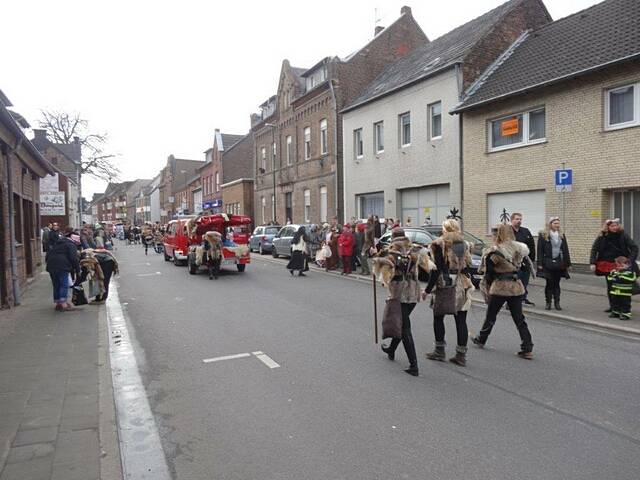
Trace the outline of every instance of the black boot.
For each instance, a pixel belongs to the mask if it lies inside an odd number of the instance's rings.
[[[430,360],[439,361],[444,362],[446,358],[445,349],[445,342],[435,342],[435,350],[426,354],[426,358]]]
[[[552,295],[551,292],[547,291],[545,291],[545,310],[551,310]]]
[[[386,347],[382,344],[381,343],[381,348],[383,352],[387,354],[389,360],[393,361],[395,358],[395,351],[400,342],[398,339],[393,339],[389,345],[390,346]]]
[[[456,348],[456,352],[455,356],[450,358],[449,361],[460,366],[466,366],[466,357],[467,347],[465,346],[457,346]]]
[[[560,289],[556,289],[554,293],[554,306],[555,310],[559,311],[563,310],[562,309],[560,305]]]

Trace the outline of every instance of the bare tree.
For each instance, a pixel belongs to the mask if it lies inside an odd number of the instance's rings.
[[[39,122],[39,126],[47,131],[47,136],[52,142],[62,144],[70,144],[74,143],[76,136],[82,147],[83,152],[80,170],[81,175],[86,174],[95,178],[109,181],[117,180],[121,173],[114,161],[116,154],[107,154],[103,150],[107,142],[107,133],[94,133],[90,131],[88,120],[82,118],[79,113],[71,113],[52,110],[47,111],[41,110],[42,117]]]

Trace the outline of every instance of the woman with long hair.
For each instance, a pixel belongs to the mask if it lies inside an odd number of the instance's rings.
[[[305,276],[304,271],[309,271],[307,260],[307,250],[309,241],[310,241],[304,226],[300,226],[294,236],[291,242],[292,246],[292,255],[287,267],[293,277],[295,269],[299,271],[298,276]]]
[[[532,338],[522,311],[522,303],[524,292],[524,287],[518,275],[523,261],[528,261],[529,248],[524,244],[516,241],[512,227],[508,224],[498,225],[493,246],[485,249],[478,272],[484,275],[481,285],[481,289],[488,303],[485,320],[479,334],[472,338],[473,343],[482,348],[486,343],[496,321],[497,315],[504,304],[508,305],[513,320],[519,333],[521,341],[521,349],[517,354],[523,359],[533,359],[532,349],[533,347]]]
[[[546,280],[545,290],[546,310],[550,310],[552,298],[555,310],[562,310],[560,303],[561,290],[560,289],[560,282],[562,278],[569,278],[568,270],[571,265],[570,253],[565,235],[561,232],[560,221],[559,217],[551,217],[545,230],[539,232],[537,251],[537,257],[538,271]]]

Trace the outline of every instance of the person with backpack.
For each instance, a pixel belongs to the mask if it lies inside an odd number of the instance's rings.
[[[418,278],[419,267],[429,274],[433,266],[429,259],[428,252],[422,247],[417,247],[406,237],[403,228],[397,228],[392,231],[392,238],[390,244],[373,258],[372,263],[375,276],[388,288],[389,293],[385,310],[385,315],[399,316],[401,324],[399,335],[392,337],[391,343],[387,346],[382,345],[382,350],[390,360],[395,360],[395,352],[401,341],[403,345],[409,361],[409,368],[404,371],[413,376],[419,376],[419,371],[416,351],[412,335],[410,316],[417,303],[421,301],[421,289]]]
[[[497,315],[504,304],[508,305],[513,320],[519,333],[521,341],[521,349],[517,354],[520,358],[533,359],[533,347],[532,338],[522,310],[522,301],[524,293],[524,287],[518,275],[523,261],[529,261],[529,250],[525,244],[515,241],[513,229],[510,224],[502,224],[497,227],[493,246],[484,250],[478,274],[485,274],[481,284],[481,290],[488,304],[485,320],[478,335],[471,338],[472,342],[480,348],[484,347],[495,324]]]
[[[471,293],[473,287],[468,270],[471,266],[471,252],[470,247],[464,239],[459,223],[454,219],[448,219],[443,222],[442,229],[442,236],[435,240],[429,245],[436,268],[432,270],[428,284],[423,295],[424,300],[427,294],[433,294],[433,305],[435,345],[435,350],[425,355],[428,360],[445,361],[445,335],[444,316],[449,314],[454,316],[457,335],[456,355],[450,358],[450,362],[462,366],[466,366],[468,331],[466,320],[467,312],[471,306]]]

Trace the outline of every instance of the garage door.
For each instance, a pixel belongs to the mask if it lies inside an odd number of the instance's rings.
[[[451,207],[449,201],[449,185],[443,185],[403,190],[401,192],[401,206],[402,216],[401,220],[403,225],[407,225],[410,217],[412,226],[424,225],[426,219],[428,224],[441,224],[446,218],[449,213]]]
[[[358,218],[362,219],[367,218],[371,215],[376,215],[380,218],[384,218],[384,192],[376,193],[357,195],[358,213]]]
[[[504,220],[509,221],[512,213],[517,212],[523,214],[523,226],[527,227],[535,235],[545,227],[546,220],[545,203],[545,190],[530,191],[509,193],[491,194],[488,195],[488,216],[487,220],[488,230],[489,234],[492,227],[500,223]]]

